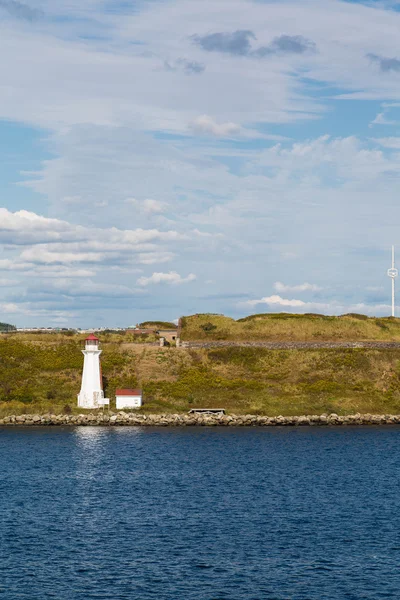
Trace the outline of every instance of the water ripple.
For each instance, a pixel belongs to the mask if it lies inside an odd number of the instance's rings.
[[[400,428],[295,429],[237,429],[233,428],[153,429],[127,428],[119,429],[91,428],[64,428],[0,429],[0,596],[8,600],[152,600],[370,600],[399,598],[400,577],[398,573],[400,517],[399,473]]]

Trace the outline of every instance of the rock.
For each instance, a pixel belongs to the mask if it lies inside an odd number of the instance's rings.
[[[270,417],[262,415],[246,415],[196,414],[154,414],[146,415],[138,413],[128,413],[121,411],[116,414],[104,412],[75,415],[57,415],[48,413],[41,415],[11,415],[4,417],[0,420],[0,425],[37,425],[54,426],[58,425],[101,426],[108,425],[129,426],[155,426],[159,427],[176,426],[205,426],[209,427],[222,426],[238,427],[263,426],[305,426],[326,425],[339,426],[343,425],[390,424],[400,423],[400,415],[377,415],[357,413],[353,415],[340,416],[335,413],[318,415],[284,416]]]

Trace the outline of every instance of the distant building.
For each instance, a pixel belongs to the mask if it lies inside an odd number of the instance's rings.
[[[131,389],[128,388],[124,389],[116,389],[116,409],[119,410],[131,408],[140,408],[142,405],[142,390],[138,389]]]
[[[175,329],[158,329],[156,333],[160,338],[164,338],[166,342],[170,343],[172,342],[176,342],[178,335],[178,330],[177,328]]]

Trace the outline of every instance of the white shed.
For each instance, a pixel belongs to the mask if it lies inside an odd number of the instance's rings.
[[[116,409],[140,408],[142,405],[142,390],[138,389],[116,389]]]

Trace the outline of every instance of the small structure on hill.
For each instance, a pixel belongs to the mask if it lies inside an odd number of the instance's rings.
[[[160,329],[156,332],[159,337],[160,344],[161,348],[163,346],[169,345],[172,343],[176,343],[177,346],[179,346],[178,330],[177,328],[175,329]]]
[[[84,362],[81,389],[78,395],[78,407],[89,409],[97,409],[109,404],[109,399],[104,398],[100,357],[102,351],[99,347],[99,340],[95,335],[91,334],[85,339],[85,348],[82,352],[84,356]]]
[[[140,408],[142,405],[142,390],[136,389],[124,388],[126,389],[116,389],[116,409],[118,410],[132,408]]]
[[[126,333],[135,335],[136,336],[146,336],[151,335],[156,333],[156,332],[155,328],[142,328],[138,326],[134,328],[130,328],[126,330]]]

